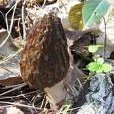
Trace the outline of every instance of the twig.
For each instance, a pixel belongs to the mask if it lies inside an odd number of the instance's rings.
[[[106,28],[107,30],[105,17],[103,17],[104,25],[105,29],[105,33],[104,46],[104,59],[106,59],[106,54],[107,42],[107,33]]]
[[[46,95],[45,95],[42,101],[40,108],[44,108],[43,107],[45,103],[46,97]]]
[[[10,89],[21,85],[23,84],[17,84],[15,85],[14,85],[2,87],[2,89]]]
[[[14,57],[23,50],[22,48],[20,49],[15,53],[6,57],[0,61],[0,64],[2,64],[11,59]]]
[[[4,106],[0,106],[0,108],[6,108],[12,105],[6,105]]]
[[[2,11],[0,11],[1,14],[4,19],[5,19],[4,14],[3,15]]]
[[[28,108],[39,110],[43,110],[41,108],[35,107],[28,105],[17,103],[8,102],[0,101],[1,104],[8,104],[12,105],[17,106]]]
[[[0,97],[13,91],[21,88],[27,85],[24,83],[21,84],[21,85],[10,90],[2,93],[1,95],[0,93]]]
[[[18,19],[18,23],[19,33],[19,39],[20,37],[22,41],[22,37],[20,31],[20,25],[19,27],[21,18]]]
[[[26,3],[26,0],[24,0],[22,7],[22,18],[23,30],[23,38],[25,41],[26,37],[26,30],[24,18],[24,7]]]
[[[17,5],[20,1],[21,0],[17,1],[16,2],[15,4],[6,14],[5,18],[6,16],[6,22],[8,35],[0,45],[0,48],[4,45],[9,38],[12,30],[13,22],[15,12]],[[7,16],[8,14],[12,9],[14,7],[14,8],[13,12],[10,26],[10,30],[8,30],[8,22],[7,24],[8,20],[7,22]]]
[[[13,74],[15,73],[4,66],[0,66],[0,68],[1,68],[11,73],[12,74]]]
[[[43,9],[45,7],[46,3],[47,0],[44,0],[44,2],[41,8]]]
[[[17,98],[23,96],[23,95],[27,96],[25,95],[30,95],[34,93],[37,93],[39,91],[37,90],[35,91],[29,92],[24,94],[16,95],[18,96],[13,96],[1,97],[0,100],[13,98]],[[41,94],[40,92],[39,94]]]

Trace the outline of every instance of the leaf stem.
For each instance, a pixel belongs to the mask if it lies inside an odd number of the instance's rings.
[[[107,42],[107,34],[106,27],[107,29],[105,17],[103,17],[104,25],[105,29],[105,33],[104,46],[104,59],[106,59],[106,54]]]

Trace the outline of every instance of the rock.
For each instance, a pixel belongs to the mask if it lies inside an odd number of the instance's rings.
[[[96,75],[95,75],[92,79],[90,83],[90,91],[86,96],[86,100],[87,102],[82,106],[81,107],[78,112],[77,114],[83,114],[82,112],[84,112],[84,114],[86,114],[86,113],[89,114],[113,114],[114,112],[114,103],[113,88],[112,90],[113,86],[113,85],[109,74],[98,74]],[[89,112],[90,110],[90,113]]]

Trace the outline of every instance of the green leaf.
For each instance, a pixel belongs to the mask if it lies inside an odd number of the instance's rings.
[[[102,65],[104,63],[104,59],[102,58],[98,58],[96,61],[97,63]]]
[[[101,65],[96,62],[92,62],[87,65],[87,69],[91,72],[95,72],[99,71],[102,67],[101,66],[103,65]]]
[[[68,15],[68,19],[72,28],[78,30],[82,30],[83,26],[82,15],[82,9],[83,3],[79,3],[81,4],[77,4],[72,7],[71,8]]]
[[[93,53],[97,52],[98,48],[98,46],[96,45],[89,45],[88,47],[88,51],[92,53]]]
[[[96,72],[97,73],[103,73],[103,70],[101,66]]]
[[[107,12],[109,7],[109,2],[108,4],[107,0],[93,0],[85,2],[82,9],[83,23],[85,28],[88,27],[89,27],[96,23],[100,22],[100,21],[102,18]]]
[[[113,68],[111,64],[105,63],[102,65],[102,68],[105,73],[110,72]]]

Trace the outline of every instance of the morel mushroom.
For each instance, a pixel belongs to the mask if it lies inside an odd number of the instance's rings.
[[[20,67],[23,80],[27,83],[30,87],[43,89],[47,87],[51,87],[58,83],[59,82],[65,77],[69,67],[69,57],[67,49],[67,42],[62,25],[59,18],[53,15],[54,14],[48,14],[50,15],[46,15],[40,20],[42,21],[37,21],[33,26],[29,32],[27,37],[27,41],[24,49],[21,55]]]

